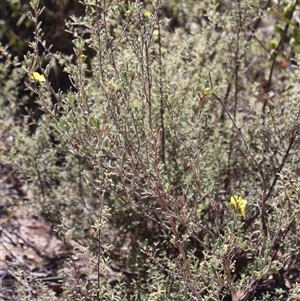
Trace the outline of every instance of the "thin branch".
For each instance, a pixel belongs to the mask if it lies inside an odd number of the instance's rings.
[[[162,161],[164,165],[164,168],[166,168],[165,163],[165,134],[164,117],[165,107],[163,95],[163,77],[162,58],[162,53],[161,36],[161,32],[159,19],[159,17],[157,21],[158,27],[158,41],[159,57],[159,61],[158,59],[159,65],[159,84],[160,104],[160,111],[161,131],[161,149]]]
[[[100,300],[100,265],[102,253],[101,250],[101,230],[99,227],[98,232],[98,247],[97,266],[97,289],[98,287],[97,296],[97,300]],[[101,228],[101,226],[103,214],[104,200],[105,192],[104,190],[101,196],[101,202],[99,216],[99,222]]]
[[[241,128],[238,125],[224,103],[220,96],[219,97],[216,93],[212,93],[212,94],[221,104],[232,123],[239,133],[254,164],[260,176],[262,184],[262,191],[263,189],[260,211],[261,223],[263,235],[263,241],[259,256],[262,257],[265,251],[268,232],[267,226],[265,221],[266,209],[265,205],[267,197],[267,186],[265,177],[262,168],[262,160],[258,161],[255,157],[243,133]]]
[[[265,91],[266,95],[270,91],[272,83],[273,72],[276,64],[276,59],[279,53],[283,46],[284,41],[287,35],[289,25],[288,21],[283,32],[280,40],[273,54],[272,58],[272,62],[269,75],[268,81],[266,86]],[[290,21],[297,6],[298,0],[296,0],[292,8],[289,18]],[[265,113],[265,110],[268,102],[268,98],[266,97],[263,105],[262,112]]]

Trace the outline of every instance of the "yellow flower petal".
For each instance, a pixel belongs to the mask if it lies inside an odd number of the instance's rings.
[[[46,82],[46,80],[44,76],[45,75],[40,74],[37,72],[33,72],[32,77],[33,80],[37,82]]]
[[[144,12],[143,13],[146,18],[149,18],[152,14],[152,12],[148,10],[144,10]]]
[[[80,56],[80,60],[81,62],[85,62],[85,61],[87,57],[86,55],[82,54]]]
[[[240,210],[241,213],[244,218],[246,217],[246,209],[245,211],[246,207],[247,201],[240,197],[236,195],[234,196],[232,196],[230,200],[230,203],[233,204],[234,207]]]
[[[127,10],[125,14],[125,15],[128,19],[131,18],[132,14],[133,14],[131,10]]]
[[[205,87],[207,88],[203,88],[202,91],[203,95],[205,96],[209,94],[211,90],[209,89],[211,88]]]

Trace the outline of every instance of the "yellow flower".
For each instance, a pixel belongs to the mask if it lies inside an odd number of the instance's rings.
[[[246,213],[245,209],[246,207],[247,201],[240,197],[236,195],[235,195],[231,197],[230,202],[234,207],[239,209],[241,213],[244,218],[246,217]]]
[[[80,56],[80,60],[81,62],[85,62],[85,61],[87,57],[86,55],[82,54]]]
[[[33,80],[37,82],[46,82],[46,80],[43,74],[39,74],[38,72],[33,72],[32,77]]]
[[[148,10],[144,10],[143,15],[147,18],[151,17],[152,16],[152,12]]]
[[[202,92],[204,96],[208,95],[211,91],[209,87],[206,87],[202,89]]]
[[[130,10],[128,10],[125,12],[125,15],[129,20],[133,14],[134,13]]]

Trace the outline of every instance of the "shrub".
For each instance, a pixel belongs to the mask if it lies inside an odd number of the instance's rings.
[[[299,82],[298,57],[293,58],[293,66],[282,67],[298,46],[296,40],[299,28],[293,22],[293,14],[297,6],[291,2],[289,13],[284,11],[289,1],[271,10],[282,19],[276,19],[277,27],[284,27],[280,33],[267,31],[262,24],[271,13],[255,1],[227,3],[183,1],[155,2],[83,1],[86,13],[66,19],[67,31],[73,46],[73,53],[54,52],[44,37],[43,23],[39,21],[44,12],[37,0],[30,2],[29,18],[34,26],[34,36],[29,45],[30,49],[21,62],[14,58],[2,47],[1,79],[3,83],[3,139],[13,136],[10,147],[2,151],[4,161],[23,174],[23,179],[32,189],[35,198],[33,202],[49,220],[70,251],[63,270],[64,287],[60,300],[251,300],[295,300],[297,294],[296,279],[284,285],[287,264],[295,259],[299,265],[299,165]],[[49,77],[61,69],[64,75],[57,73],[56,81],[68,77],[71,86],[66,91],[55,88]],[[78,271],[72,260],[74,253],[85,261],[85,274]],[[19,95],[14,88],[23,82],[23,92]],[[34,113],[28,106],[28,98],[36,104]],[[42,298],[51,298],[46,291]]]

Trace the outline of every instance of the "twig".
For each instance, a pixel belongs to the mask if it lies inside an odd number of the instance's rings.
[[[97,267],[97,289],[98,287],[97,294],[97,300],[100,300],[100,265],[102,252],[101,251],[101,230],[99,227],[98,232],[98,250]],[[104,200],[105,192],[104,190],[101,196],[101,201],[99,217],[99,222],[101,228],[101,225],[103,214]]]
[[[164,118],[165,106],[163,96],[163,74],[162,61],[162,57],[161,32],[159,20],[159,17],[157,21],[158,27],[158,41],[159,57],[158,61],[159,65],[159,83],[160,103],[160,110],[161,130],[161,149],[162,161],[164,165],[164,168],[166,168],[165,161],[165,133]]]
[[[268,81],[266,86],[265,91],[266,94],[270,91],[272,83],[273,72],[276,64],[276,60],[277,56],[278,55],[280,50],[282,49],[284,41],[288,31],[289,25],[288,21],[287,23],[284,30],[280,40],[273,54],[272,59],[272,64],[270,70]],[[298,0],[296,0],[294,4],[290,13],[289,19],[291,20],[294,12],[297,6]],[[262,110],[264,114],[268,102],[268,98],[266,96],[263,106]]]
[[[263,234],[263,241],[262,248],[261,248],[259,256],[261,257],[264,253],[265,250],[268,233],[267,225],[266,224],[265,220],[266,210],[265,205],[267,197],[267,187],[265,177],[262,168],[262,160],[258,161],[255,157],[243,133],[241,128],[240,128],[227,108],[220,96],[219,97],[216,93],[212,93],[212,94],[221,104],[232,123],[239,133],[254,164],[257,169],[261,179],[262,183],[263,192],[262,196],[262,200],[260,210],[261,223]]]

